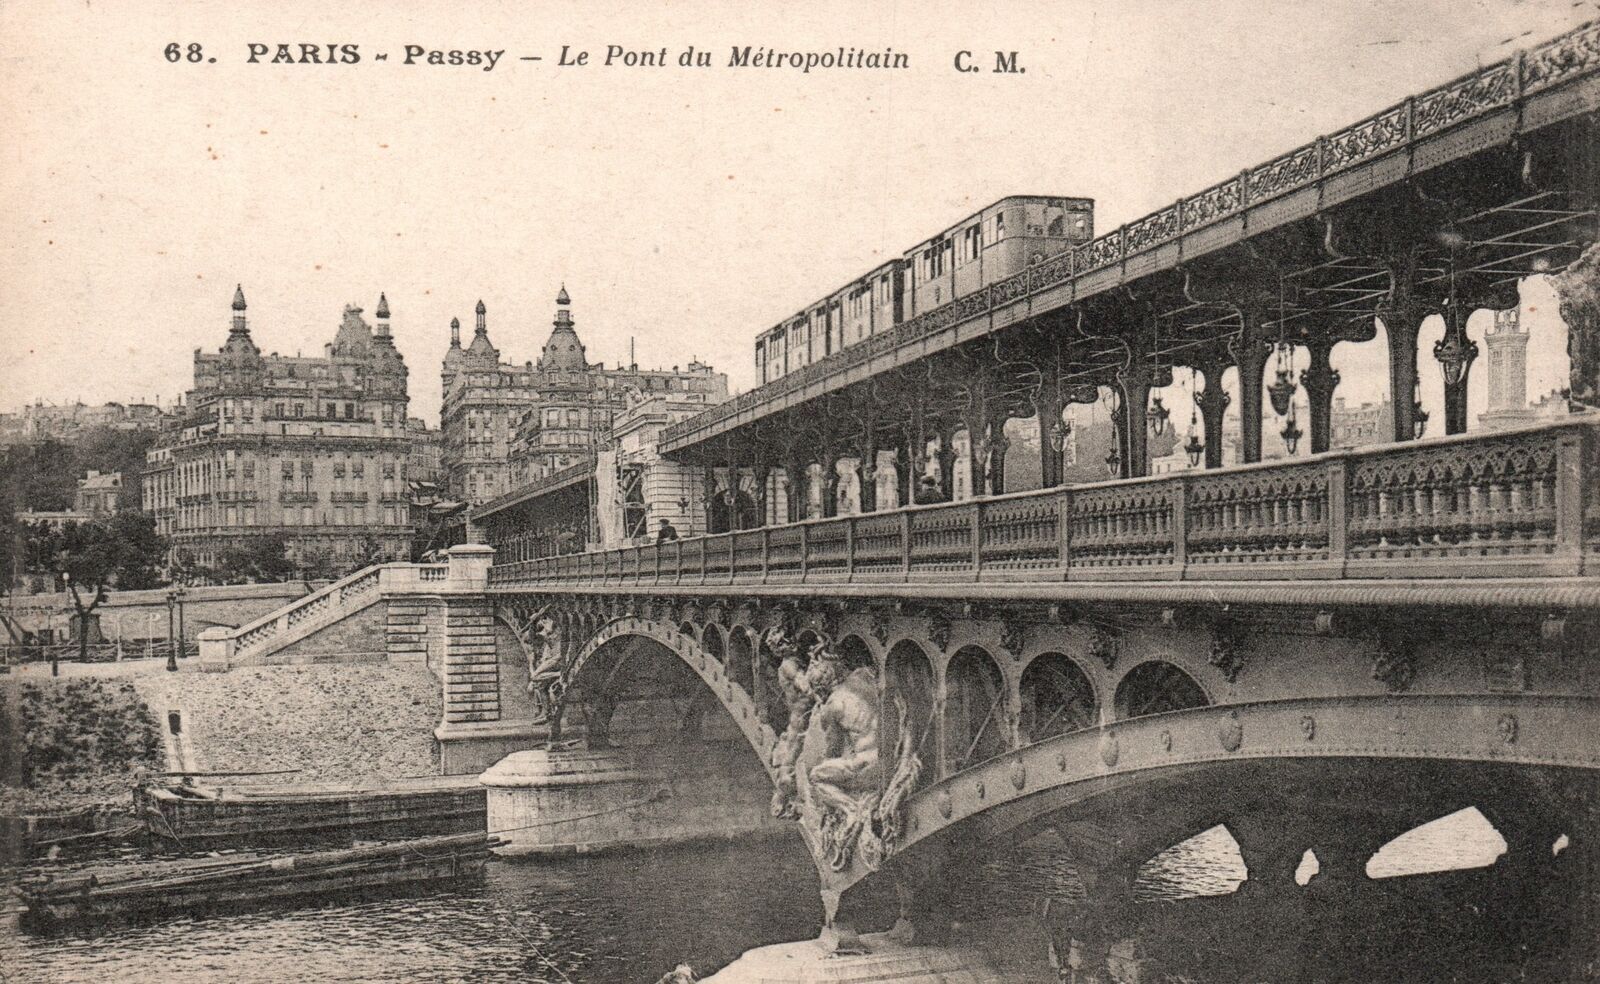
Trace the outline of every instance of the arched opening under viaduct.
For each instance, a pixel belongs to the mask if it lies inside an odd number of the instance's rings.
[[[944,768],[941,774],[948,776],[972,764],[986,760],[1007,750],[1011,742],[1006,734],[1008,715],[1006,687],[1003,674],[992,656],[980,646],[970,645],[959,650],[947,665],[945,682],[946,698],[944,721]]]
[[[1124,720],[1206,706],[1212,703],[1198,683],[1182,669],[1169,662],[1154,660],[1137,665],[1125,675],[1116,688],[1114,704],[1117,719]]]
[[[1020,683],[1019,731],[1022,742],[1033,743],[1093,726],[1096,722],[1096,696],[1088,676],[1074,661],[1059,652],[1047,652],[1035,657],[1024,670]]]
[[[882,713],[883,731],[881,746],[891,758],[887,772],[893,775],[902,743],[902,706],[904,710],[904,726],[910,733],[909,750],[921,758],[922,767],[915,789],[924,788],[934,780],[938,764],[931,752],[938,747],[935,714],[935,679],[932,664],[920,646],[908,639],[895,645],[886,658]]]

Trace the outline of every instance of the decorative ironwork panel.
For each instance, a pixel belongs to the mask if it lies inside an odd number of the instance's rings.
[[[1242,204],[1240,181],[1236,178],[1222,183],[1184,200],[1182,209],[1184,230],[1194,229],[1226,216],[1237,210]]]
[[[1202,475],[1189,479],[1186,495],[1187,562],[1193,565],[1242,565],[1314,561],[1329,559],[1328,467],[1317,462],[1281,469],[1255,470],[1233,475]]]
[[[1128,488],[1105,487],[1074,492],[1071,504],[1071,540],[1070,567],[1074,569],[1092,567],[1128,568],[1170,564],[1173,560],[1172,511],[1173,483],[1142,484]]]
[[[1403,145],[1406,141],[1405,106],[1401,104],[1335,133],[1328,138],[1324,170],[1328,173],[1346,168],[1378,154]]]
[[[1516,93],[1516,73],[1513,64],[1501,64],[1442,88],[1434,90],[1415,99],[1413,111],[1413,135],[1418,136],[1432,133],[1511,102]]]
[[[1175,204],[1128,225],[1124,232],[1126,240],[1126,252],[1130,253],[1152,247],[1175,237],[1179,232],[1179,207]]]
[[[1122,239],[1120,229],[1091,241],[1078,249],[1074,262],[1076,269],[1081,272],[1091,271],[1118,261],[1122,255],[1121,245]]]
[[[1576,75],[1600,66],[1600,21],[1565,36],[1553,40],[1527,53],[1523,67],[1523,92],[1530,93],[1555,85]]]
[[[1387,560],[1398,559],[1541,556],[1553,553],[1556,545],[1556,490],[1559,477],[1555,435],[1547,432],[1450,444],[1434,448],[1400,449],[1359,459],[1351,478],[1349,536],[1351,558]]]
[[[1038,568],[1056,566],[1059,561],[1059,512],[1057,496],[1046,496],[989,503],[984,506],[980,558],[984,567]]]
[[[1030,291],[1041,290],[1070,280],[1075,272],[1074,261],[1075,251],[1070,248],[1045,260],[1027,272]]]
[[[1316,143],[1299,148],[1257,167],[1250,174],[1249,180],[1250,196],[1253,203],[1297,188],[1315,181],[1318,177],[1319,155]]]

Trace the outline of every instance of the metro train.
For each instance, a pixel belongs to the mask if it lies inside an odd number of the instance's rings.
[[[763,385],[919,315],[1010,276],[1031,265],[1093,238],[1093,199],[1010,195],[967,217],[757,336],[754,359]]]

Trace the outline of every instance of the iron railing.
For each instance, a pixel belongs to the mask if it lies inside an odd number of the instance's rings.
[[[600,552],[550,557],[497,565],[489,572],[492,587],[579,583],[605,585],[642,584],[926,583],[943,581],[1182,580],[1565,576],[1600,573],[1600,417],[1588,414],[1516,430],[1350,450],[1290,461],[1037,491],[804,522]]]

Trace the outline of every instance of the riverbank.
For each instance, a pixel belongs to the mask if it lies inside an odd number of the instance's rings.
[[[166,672],[164,659],[104,664],[62,664],[62,677],[51,677],[45,665],[0,676],[0,817],[59,814],[107,804],[126,808],[138,772],[175,770],[251,772],[293,771],[248,778],[251,783],[347,783],[437,774],[438,758],[432,731],[441,717],[439,684],[423,666],[388,664],[346,664],[250,668],[206,675],[187,662],[178,673]],[[173,734],[170,712],[177,712],[178,734]]]
[[[393,779],[438,773],[438,758],[433,730],[441,719],[440,684],[424,666],[413,664],[376,663],[236,668],[228,673],[145,674],[132,680],[142,697],[162,719],[177,711],[186,769],[196,771],[281,773],[238,780],[251,783],[356,782],[373,778]]]
[[[158,721],[130,678],[106,679],[87,676],[60,678],[8,675],[0,678],[0,817],[61,813],[109,803],[126,805],[136,772],[163,769],[164,759]]]

